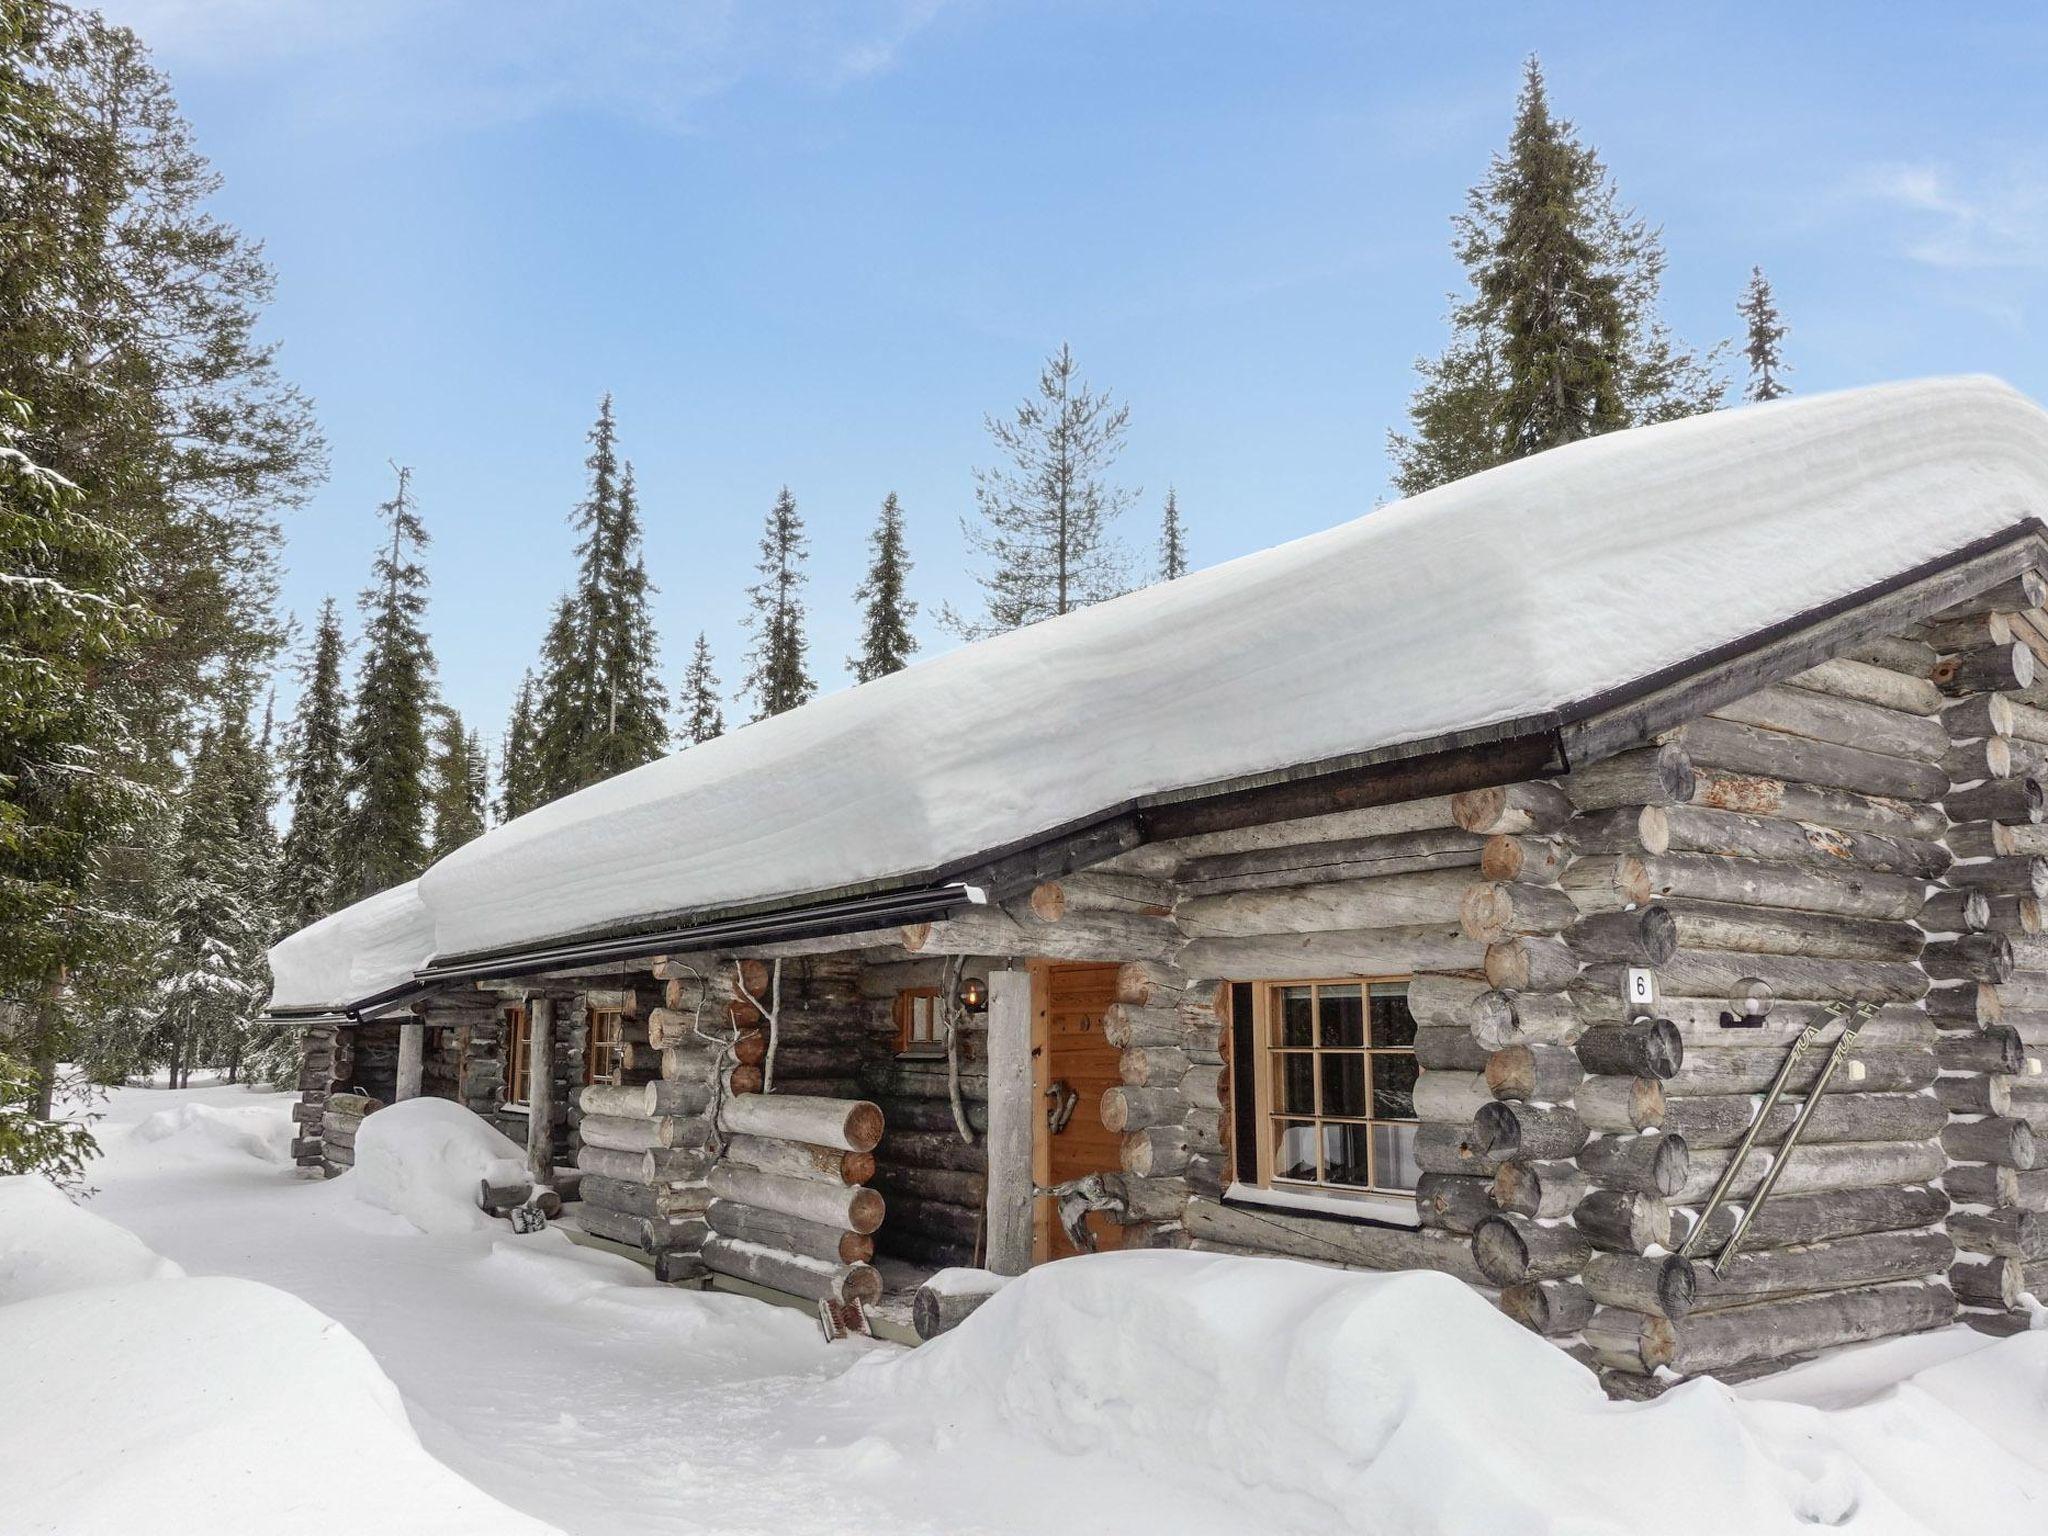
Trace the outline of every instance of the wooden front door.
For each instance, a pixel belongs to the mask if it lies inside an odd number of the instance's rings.
[[[1103,1127],[1100,1111],[1103,1092],[1120,1082],[1120,1053],[1103,1035],[1103,1016],[1115,999],[1118,966],[1112,964],[1045,962],[1037,969],[1035,994],[1042,1047],[1036,1054],[1037,1118],[1035,1169],[1039,1187],[1050,1187],[1093,1173],[1120,1170],[1122,1138]],[[1039,1199],[1034,1206],[1034,1260],[1039,1262],[1073,1255],[1075,1250],[1059,1223],[1052,1200]],[[1120,1247],[1124,1230],[1100,1212],[1086,1218],[1100,1251]]]

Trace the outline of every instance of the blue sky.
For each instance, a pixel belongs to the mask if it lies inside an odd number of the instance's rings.
[[[729,687],[742,673],[740,620],[762,518],[786,481],[810,525],[814,659],[826,686],[842,685],[867,530],[886,491],[907,509],[926,646],[951,644],[929,621],[942,599],[972,602],[958,523],[987,450],[980,417],[1015,404],[1060,340],[1133,411],[1120,480],[1145,491],[1125,533],[1146,554],[1167,484],[1178,486],[1196,564],[1211,564],[1364,513],[1387,494],[1386,430],[1401,423],[1415,356],[1442,344],[1449,218],[1508,130],[1522,56],[1541,54],[1555,103],[1603,153],[1626,197],[1666,232],[1668,317],[1689,340],[1727,337],[1750,264],[1764,264],[1787,312],[1794,388],[1806,392],[1929,373],[1988,370],[2048,399],[2039,334],[2048,267],[2047,22],[2027,7],[1454,5],[1116,3],[634,4],[369,0],[115,0],[105,8],[149,41],[226,183],[221,212],[266,243],[280,280],[272,321],[290,375],[314,396],[334,459],[331,481],[289,525],[287,602],[301,616],[362,584],[392,459],[409,464],[434,539],[432,624],[447,698],[492,739],[569,569],[586,429],[607,388],[638,473],[670,681],[704,627]]]

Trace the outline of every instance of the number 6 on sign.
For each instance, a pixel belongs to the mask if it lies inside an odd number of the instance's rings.
[[[1625,984],[1627,1002],[1632,1008],[1648,1010],[1655,1007],[1657,1000],[1656,976],[1654,971],[1648,967],[1627,967]]]

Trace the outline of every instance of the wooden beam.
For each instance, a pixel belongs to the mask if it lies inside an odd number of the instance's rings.
[[[425,1023],[414,1018],[399,1024],[399,1043],[395,1092],[395,1100],[401,1101],[418,1097],[422,1086],[423,1072]]]
[[[1032,986],[1029,971],[1020,969],[994,971],[989,978],[988,1032],[989,1129],[987,1138],[986,1267],[1001,1275],[1017,1275],[1029,1268],[1032,1252],[1032,1163],[1037,1109],[1032,1089]]]
[[[528,1079],[528,1126],[527,1145],[529,1169],[536,1188],[553,1184],[553,1064],[552,1039],[555,1004],[552,998],[536,995],[529,1004]]]

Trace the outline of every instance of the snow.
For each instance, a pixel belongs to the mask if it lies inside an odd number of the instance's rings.
[[[1328,531],[922,662],[584,790],[494,830],[426,871],[401,941],[380,916],[339,915],[272,951],[280,1005],[340,1004],[401,980],[428,953],[449,956],[738,903],[790,900],[862,882],[913,879],[1144,797],[1400,744],[1550,710],[1644,676],[2003,530],[2048,506],[2048,415],[2000,382],[1968,377],[1893,385],[1724,412],[1576,443],[1395,504]]]
[[[435,951],[433,926],[415,880],[369,897],[284,938],[268,952],[274,980],[270,1007],[300,1009],[350,1005],[404,983]]]
[[[1359,1275],[1287,1261],[1135,1251],[1062,1261],[1007,1283],[960,1328],[915,1352],[857,1341],[825,1346],[810,1315],[733,1296],[659,1286],[634,1262],[575,1246],[557,1229],[514,1238],[506,1227],[433,1231],[294,1176],[187,1106],[272,1115],[284,1136],[289,1098],[221,1087],[175,1093],[120,1089],[107,1106],[94,1205],[200,1279],[121,1278],[123,1283],[0,1308],[0,1359],[32,1361],[29,1391],[0,1394],[9,1476],[0,1479],[0,1530],[97,1531],[102,1510],[149,1532],[287,1530],[285,1498],[343,1502],[327,1529],[454,1530],[530,1531],[522,1516],[574,1533],[813,1536],[876,1529],[908,1536],[1071,1536],[1075,1529],[1225,1533],[1623,1533],[1670,1529],[1790,1536],[1823,1523],[1856,1536],[1968,1536],[2048,1528],[2048,1330],[1995,1342],[1961,1328],[1854,1349],[1738,1390],[1700,1380],[1647,1404],[1608,1403],[1590,1374],[1444,1275]],[[64,1247],[92,1221],[1,1187],[0,1252]],[[408,1129],[392,1145],[431,1150],[434,1140]]]
[[[327,1185],[321,1193],[393,1213],[424,1233],[457,1233],[504,1229],[479,1208],[480,1182],[487,1180],[496,1186],[529,1182],[524,1150],[467,1108],[448,1100],[422,1097],[393,1104],[364,1118],[356,1135],[353,1169]]]

